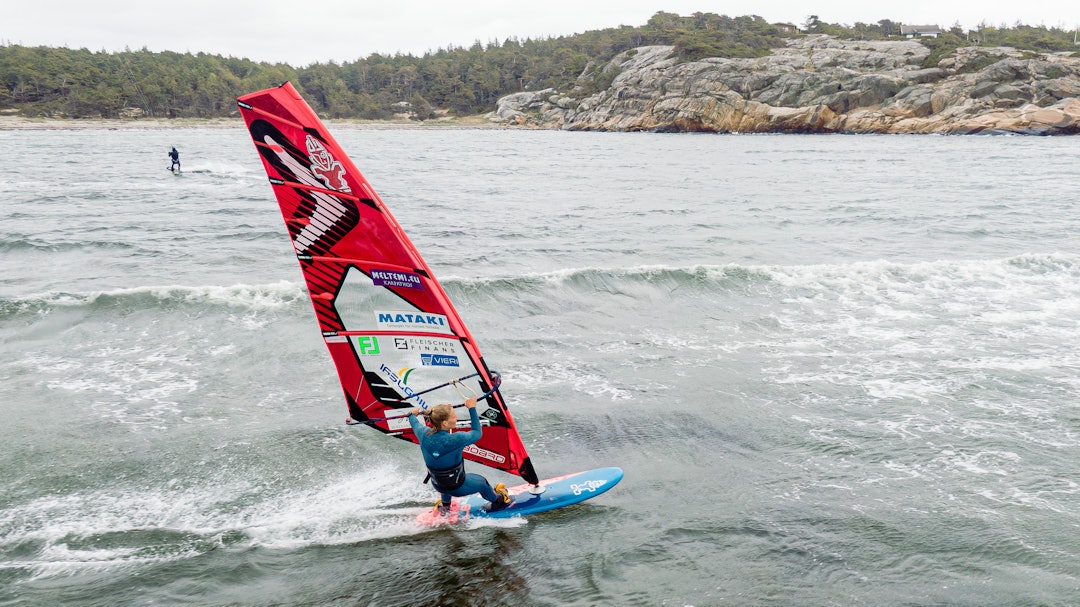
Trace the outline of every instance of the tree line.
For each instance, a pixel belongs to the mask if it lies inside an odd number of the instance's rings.
[[[441,49],[420,56],[375,54],[348,63],[318,63],[303,67],[202,53],[152,52],[146,49],[115,52],[0,44],[0,107],[29,116],[85,118],[152,117],[224,117],[235,113],[235,97],[291,80],[320,115],[333,118],[385,119],[404,112],[417,119],[432,118],[438,109],[460,116],[490,111],[499,97],[519,91],[554,88],[580,95],[605,89],[615,74],[601,69],[616,54],[642,45],[674,45],[680,59],[688,61],[708,57],[758,57],[784,45],[788,38],[820,32],[853,39],[889,39],[899,35],[899,23],[886,19],[873,24],[840,25],[823,22],[813,15],[803,26],[770,23],[758,16],[729,17],[712,13],[697,13],[687,16],[658,11],[643,26],[621,26],[566,36],[497,42]],[[978,30],[965,32],[957,24],[938,38],[921,40],[933,49],[933,61],[961,45],[1009,46],[1036,51],[1076,51],[1071,30],[1017,24],[1013,27],[981,25]]]

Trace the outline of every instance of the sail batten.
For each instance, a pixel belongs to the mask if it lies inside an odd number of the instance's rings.
[[[237,102],[269,179],[303,275],[321,334],[336,368],[350,416],[390,436],[417,442],[403,415],[407,409],[463,400],[457,389],[485,396],[477,408],[484,425],[483,438],[464,454],[467,459],[539,482],[513,419],[474,340],[454,306],[420,254],[374,190],[292,86],[287,84],[241,97]]]

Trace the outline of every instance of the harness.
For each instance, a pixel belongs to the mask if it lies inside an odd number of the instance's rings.
[[[425,478],[425,482],[430,479],[434,488],[443,492],[453,491],[459,488],[464,484],[466,475],[464,461],[459,462],[461,463],[449,468],[441,469],[428,468],[428,478]]]

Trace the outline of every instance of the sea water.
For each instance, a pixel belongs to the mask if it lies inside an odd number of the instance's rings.
[[[343,423],[347,414],[270,187],[245,129],[237,128],[33,130],[0,133],[0,606],[301,605],[1074,605],[1080,598],[1080,149],[1075,138],[888,136],[765,136],[572,133],[504,130],[330,128],[386,202],[450,294],[494,370],[541,477],[615,464],[627,472],[619,487],[583,505],[535,517],[431,530],[416,525],[415,516],[434,502],[416,446]],[[167,172],[170,147],[181,150],[182,175]],[[494,482],[515,479],[472,464]]]

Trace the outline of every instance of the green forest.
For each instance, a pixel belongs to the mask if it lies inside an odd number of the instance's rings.
[[[829,24],[813,16],[800,25],[770,23],[757,16],[730,17],[711,13],[678,14],[658,12],[643,26],[622,26],[567,36],[520,40],[515,37],[485,45],[440,49],[419,57],[408,54],[387,55],[375,54],[346,63],[321,63],[298,67],[202,53],[151,52],[145,49],[114,52],[0,45],[0,110],[27,116],[63,118],[212,118],[233,115],[237,96],[290,80],[321,116],[332,118],[388,119],[399,113],[421,121],[435,116],[437,110],[461,117],[491,111],[499,97],[516,92],[553,87],[579,96],[607,88],[615,74],[600,69],[619,52],[643,45],[674,45],[681,60],[689,61],[707,57],[752,57],[766,55],[792,37],[823,33],[851,39],[899,39],[899,23],[886,19],[873,24]],[[975,31],[965,31],[957,24],[939,38],[919,40],[934,50],[928,62],[937,60],[957,47],[977,44],[1046,52],[1076,51],[1074,32],[1045,26],[981,26]]]

